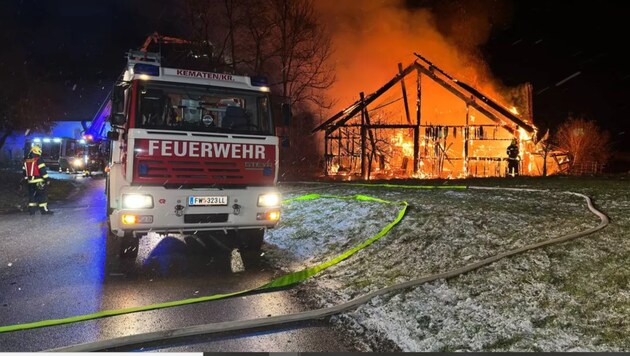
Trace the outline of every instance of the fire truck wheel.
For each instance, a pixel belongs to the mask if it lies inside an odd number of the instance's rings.
[[[240,231],[241,241],[242,246],[244,250],[255,251],[259,251],[261,248],[264,241],[264,229],[256,229],[254,230],[246,230]]]
[[[129,258],[136,258],[138,254],[139,246],[139,238],[132,235],[126,233],[124,237],[120,237],[120,243],[119,256],[126,259]]]

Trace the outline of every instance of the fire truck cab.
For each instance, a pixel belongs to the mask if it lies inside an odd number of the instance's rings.
[[[224,236],[237,247],[259,250],[266,229],[275,227],[280,217],[281,197],[276,187],[279,155],[278,138],[274,134],[269,88],[265,82],[257,82],[250,77],[193,70],[161,67],[159,54],[141,51],[130,51],[128,55],[128,62],[124,72],[112,91],[110,120],[112,128],[108,135],[111,144],[106,188],[109,237],[120,239],[120,256],[133,258],[137,255],[139,238],[147,233],[170,234],[210,234]]]
[[[69,173],[81,173],[85,176],[92,176],[93,173],[104,172],[105,168],[107,165],[107,146],[101,143],[97,143],[89,142],[85,139],[77,140],[77,144],[73,154],[59,159],[59,171]]]

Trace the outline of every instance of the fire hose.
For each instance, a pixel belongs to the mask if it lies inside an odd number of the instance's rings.
[[[448,271],[405,282],[380,289],[335,306],[303,312],[263,318],[221,322],[133,335],[49,350],[66,352],[71,351],[95,351],[116,348],[138,344],[192,336],[258,328],[323,318],[352,309],[378,296],[402,290],[440,279],[449,279],[491,264],[505,258],[543,247],[558,244],[591,234],[604,228],[610,223],[608,217],[594,207],[590,198],[583,194],[571,192],[562,192],[581,197],[586,201],[589,210],[600,219],[600,224],[586,230],[516,248],[476,262]],[[137,311],[161,308],[223,298],[266,289],[292,285],[309,278],[315,274],[347,258],[382,237],[403,219],[407,206],[407,202],[395,203],[380,199],[361,195],[349,197],[327,196],[316,194],[311,194],[288,200],[295,201],[328,198],[354,199],[404,205],[396,219],[385,227],[376,235],[333,259],[319,265],[286,275],[260,287],[239,292],[191,299],[183,301],[172,302],[146,307],[129,308],[125,310],[111,315],[118,315]],[[476,187],[471,186],[467,189],[549,192],[547,190],[514,188]],[[0,332],[29,328],[17,326],[0,327]],[[423,189],[432,187],[424,186],[408,186],[386,185],[392,187]],[[54,320],[37,323],[52,322],[47,325],[57,325]],[[441,186],[440,188],[453,188],[453,186]]]

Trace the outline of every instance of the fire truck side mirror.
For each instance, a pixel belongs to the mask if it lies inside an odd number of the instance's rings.
[[[113,113],[111,116],[110,120],[112,125],[116,126],[120,126],[125,124],[126,120],[124,113]]]
[[[119,113],[124,111],[125,93],[125,89],[123,86],[117,85],[113,87],[112,96],[111,98],[112,104],[111,112],[115,113]]]
[[[283,125],[288,126],[291,124],[292,118],[291,105],[286,103],[283,103],[281,108],[282,114],[282,119]]]
[[[109,131],[107,134],[107,138],[112,141],[115,141],[119,139],[119,132],[115,131]]]

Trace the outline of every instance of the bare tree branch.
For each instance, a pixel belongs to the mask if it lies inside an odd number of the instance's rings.
[[[570,117],[559,128],[555,136],[555,140],[559,148],[568,152],[571,160],[571,167],[582,164],[596,162],[600,164],[605,164],[611,156],[610,134],[599,129],[595,121],[578,118]]]

